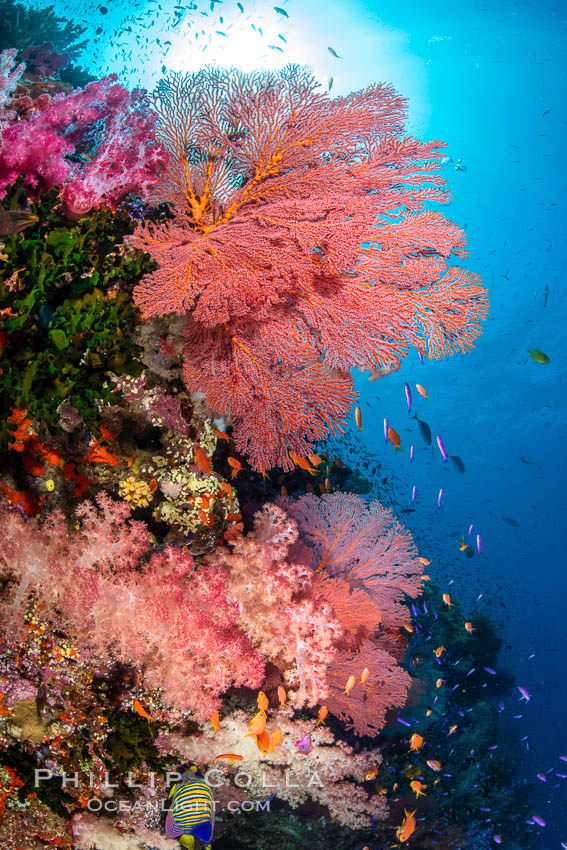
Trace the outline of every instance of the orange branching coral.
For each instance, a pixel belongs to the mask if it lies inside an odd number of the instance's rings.
[[[190,76],[171,75],[161,82],[154,96],[158,136],[167,151],[167,165],[153,199],[171,204],[175,218],[164,225],[140,224],[130,242],[156,259],[159,268],[144,278],[134,294],[145,317],[175,313],[188,317],[184,378],[191,392],[203,392],[209,404],[233,416],[236,450],[247,453],[256,469],[279,465],[290,469],[289,450],[304,456],[316,441],[341,428],[354,395],[348,371],[353,367],[373,370],[401,358],[415,345],[434,358],[471,348],[489,304],[477,277],[449,265],[449,258],[464,258],[464,233],[438,213],[424,210],[426,203],[448,201],[439,164],[443,144],[402,136],[406,104],[389,85],[373,85],[360,92],[331,100],[307,71],[290,66],[280,72],[239,73],[208,68]]]

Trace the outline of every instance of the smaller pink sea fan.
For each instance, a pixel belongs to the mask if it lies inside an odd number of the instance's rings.
[[[398,629],[408,618],[407,607],[403,604],[405,595],[415,598],[420,592],[423,569],[410,533],[398,523],[391,510],[385,508],[377,501],[368,503],[357,495],[345,493],[335,493],[317,497],[308,493],[289,506],[289,513],[297,522],[303,544],[310,550],[311,565],[316,571],[323,570],[330,576],[346,580],[350,586],[365,591],[381,612],[384,626]]]

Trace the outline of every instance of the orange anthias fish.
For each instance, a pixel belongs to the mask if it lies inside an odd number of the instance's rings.
[[[210,717],[210,721],[216,733],[219,731],[219,720],[220,720],[218,711],[216,712]]]
[[[310,462],[313,466],[319,466],[322,462],[322,458],[320,457],[316,454],[308,454],[307,456]]]
[[[242,469],[242,465],[240,461],[230,455],[227,459],[229,464],[232,468],[231,478],[235,478],[238,473]]]
[[[440,658],[444,651],[445,651],[445,647],[441,644],[439,647],[435,649],[434,653],[437,658]]]
[[[324,721],[328,714],[328,710],[326,706],[321,706],[319,710],[318,715],[317,726],[321,724],[325,725]]]
[[[214,757],[213,762],[214,762],[220,759],[239,760],[243,760],[243,756],[238,754],[230,753],[224,753],[218,755]]]
[[[252,720],[249,727],[249,730],[246,737],[249,736],[255,736],[259,735],[264,731],[266,724],[266,716],[264,712],[260,711]]]
[[[466,622],[464,626],[466,631],[470,634],[474,631],[476,630],[472,625],[472,623],[470,622]]]
[[[416,822],[415,817],[416,811],[409,813],[405,809],[405,817],[401,825],[396,832],[397,839],[402,843],[408,840],[414,832],[416,827]]]
[[[343,692],[344,694],[349,695],[356,682],[356,677],[352,674],[348,679]]]
[[[312,467],[307,458],[301,457],[293,452],[289,452],[290,458],[295,465],[308,472],[312,475],[317,475],[317,470]]]
[[[369,668],[365,667],[362,672],[361,677],[361,685],[365,685],[369,677],[370,673]]]
[[[413,733],[410,739],[410,751],[418,752],[424,744],[424,740],[422,736],[418,733]]]
[[[393,428],[389,427],[388,430],[388,437],[389,441],[393,444],[395,448],[395,453],[398,449],[402,451],[400,444],[400,436]]]
[[[416,384],[416,388],[418,392],[423,398],[427,399],[431,398],[427,395],[427,393],[425,389],[422,385],[418,384]]]
[[[459,549],[460,551],[464,551],[468,548],[468,544],[466,542],[465,544],[464,535],[461,542],[457,541],[458,543]]]
[[[427,785],[418,780],[413,780],[410,784],[411,789],[416,793],[416,800],[420,796],[428,796],[424,793],[423,789],[427,788]]]
[[[286,702],[287,696],[285,689],[281,686],[278,686],[277,692],[280,705],[280,706],[284,706]]]
[[[443,601],[449,608],[453,607],[453,603],[452,603],[450,594],[446,593],[444,593],[442,597]]]
[[[270,750],[270,738],[268,732],[264,729],[260,734],[256,736],[256,740],[257,746],[261,753],[265,756]]]
[[[281,728],[279,726],[274,729],[272,734],[269,749],[273,752],[281,742],[283,737]]]
[[[141,703],[138,699],[134,699],[133,703],[133,707],[136,713],[148,720],[154,722],[154,718],[149,714]]]
[[[441,763],[437,760],[429,760],[426,762],[428,767],[433,770],[433,771],[438,772],[442,769],[442,767]]]
[[[377,768],[373,768],[369,770],[368,771],[365,776],[365,781],[369,781],[373,779],[377,775],[378,771],[378,769]]]
[[[361,431],[362,429],[362,419],[361,410],[359,406],[355,406],[355,422],[358,430]]]
[[[426,566],[430,565],[431,561],[424,557],[420,556],[416,559],[421,565]],[[425,576],[422,578],[427,579]]]
[[[257,705],[261,712],[266,712],[269,704],[268,699],[266,695],[263,691],[259,691],[257,699]]]
[[[458,725],[456,724],[449,729],[448,735],[452,735],[458,729]]]
[[[200,471],[208,475],[212,475],[212,469],[208,458],[200,446],[196,445],[194,447],[194,461]]]
[[[442,678],[438,678],[436,681],[436,688],[438,689],[442,687],[444,683],[444,681]]]
[[[223,439],[229,441],[230,441],[231,437],[225,432],[217,429],[213,429],[213,432],[218,439]]]

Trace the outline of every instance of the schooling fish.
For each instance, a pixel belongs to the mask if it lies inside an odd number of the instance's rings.
[[[430,446],[432,441],[432,434],[430,426],[424,421],[419,419],[415,413],[412,417],[416,420],[420,434],[423,440],[427,446]]]
[[[413,461],[415,452],[415,447],[412,445],[411,444],[410,451],[410,462]]]
[[[387,418],[384,418],[384,430],[385,442],[388,442],[389,425],[388,420]]]
[[[443,496],[444,492],[442,487],[439,491],[437,503],[438,503],[438,507],[441,508]]]
[[[465,466],[463,462],[459,456],[449,456],[449,459],[456,470],[462,474],[466,473],[465,472]]]
[[[170,804],[165,823],[165,833],[168,839],[179,839],[182,846],[192,850],[195,836],[205,843],[210,843],[212,839],[214,830],[214,802],[211,789],[205,780],[188,772],[180,783],[176,783],[169,794]]]
[[[532,357],[533,360],[539,364],[545,365],[550,363],[550,359],[547,354],[540,350],[536,349],[528,350],[528,354]]]
[[[362,419],[361,410],[359,406],[357,405],[354,412],[355,416],[355,422],[358,430],[361,431],[362,429]]]
[[[427,399],[431,398],[427,395],[427,393],[425,389],[422,385],[418,384],[416,384],[416,388],[418,392],[423,398]]]
[[[329,46],[328,49],[329,52],[336,58],[341,58],[332,47]]]
[[[313,750],[313,746],[310,737],[307,735],[295,744],[297,753],[308,754]]]
[[[412,404],[411,392],[409,384],[406,382],[404,385],[405,394],[407,403],[408,411],[409,414],[411,411],[411,402]]]
[[[411,502],[413,505],[416,499],[416,492],[417,494],[416,486],[414,484],[412,491]]]
[[[477,534],[476,541],[477,550],[477,554],[480,555],[482,547],[482,539],[480,534]]]
[[[448,457],[442,438],[438,435],[436,438],[438,447],[441,453],[444,462],[447,462],[448,458]]]

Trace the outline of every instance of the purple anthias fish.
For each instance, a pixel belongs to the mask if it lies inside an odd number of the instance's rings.
[[[543,782],[547,782],[548,781],[544,774],[538,773],[537,776],[538,779]]]
[[[491,675],[496,675],[496,671],[494,669],[486,667],[482,668],[488,673]]]
[[[480,555],[482,547],[482,540],[480,534],[477,534],[476,541],[477,550],[477,554]]]
[[[468,530],[468,536],[470,537],[474,528],[474,524],[471,523]]]
[[[412,412],[411,411],[411,392],[409,384],[406,382],[404,385],[404,387],[406,398],[408,410],[408,413]]]
[[[437,503],[439,508],[441,508],[444,490],[443,492],[443,488],[442,487],[439,491]]]
[[[295,744],[298,753],[309,754],[313,750],[313,746],[310,737],[307,735]]]
[[[442,438],[438,435],[436,439],[437,439],[437,443],[440,451],[443,458],[444,462],[448,462],[448,456],[446,451],[444,445]]]
[[[546,827],[546,823],[544,819],[536,815],[532,815],[532,818],[533,822],[542,827]]]
[[[413,461],[415,452],[415,449],[413,445],[411,445],[410,450],[410,462]]]
[[[412,492],[411,503],[414,504],[416,499],[417,490],[415,484],[412,489]]]
[[[528,702],[531,700],[531,696],[527,690],[523,687],[518,685],[518,689],[521,695],[520,700],[520,701],[524,700],[524,701]]]
[[[397,719],[399,723],[407,727],[409,727],[412,725],[401,718],[399,714]]]
[[[384,433],[385,441],[388,442],[388,436],[389,426],[388,419],[384,417]]]
[[[562,755],[562,756],[559,757],[561,761],[567,762],[567,756]]]
[[[423,366],[423,356],[421,352],[422,351],[418,351],[418,354],[420,362]]]
[[[495,834],[493,837],[494,842],[497,844],[501,844],[502,842],[501,836],[499,834]]]

